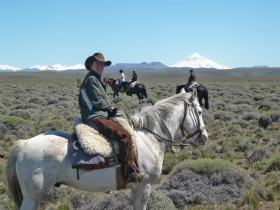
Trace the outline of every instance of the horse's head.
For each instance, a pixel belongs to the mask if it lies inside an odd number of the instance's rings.
[[[116,83],[116,80],[109,78],[105,78],[102,80],[106,83],[104,84],[108,84],[112,86],[113,85]]]
[[[183,89],[184,89],[185,85],[178,85],[180,86],[176,86],[176,94],[180,93]]]
[[[81,90],[83,80],[78,78],[77,79],[77,88],[80,88]]]
[[[108,78],[104,77],[106,78],[103,78],[103,82],[106,84],[108,84]]]
[[[195,142],[199,144],[204,144],[208,139],[208,135],[205,129],[205,127],[202,116],[202,109],[198,101],[197,94],[195,90],[194,92],[191,96],[186,102],[184,114],[182,122],[180,126],[181,132],[182,130],[182,134],[184,137],[184,132],[185,130],[188,134],[187,138],[186,139],[194,137],[196,139]]]

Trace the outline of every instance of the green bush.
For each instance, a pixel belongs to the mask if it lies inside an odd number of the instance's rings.
[[[5,124],[9,126],[11,126],[11,128],[13,128],[17,126],[18,125],[22,124],[26,124],[31,125],[31,122],[22,118],[23,117],[13,116],[0,116],[0,121],[1,121]]]
[[[253,210],[258,209],[259,205],[259,199],[258,195],[255,190],[249,189],[246,193],[243,199],[242,204],[245,205],[245,204],[248,205],[248,210]]]
[[[266,172],[276,171],[280,171],[280,156],[279,156],[275,158],[270,161],[266,170]]]
[[[27,110],[22,109],[18,109],[13,111],[12,111],[8,114],[11,116],[22,117],[20,118],[26,119],[26,120],[31,118],[31,115],[29,111]]]
[[[171,173],[171,175],[172,175],[179,172],[180,171],[185,169],[189,169],[197,173],[202,174],[212,174],[221,171],[226,171],[230,172],[235,173],[241,178],[244,179],[246,175],[245,171],[235,165],[229,161],[220,159],[210,159],[206,158],[204,159],[192,160],[188,160],[184,161],[177,165]]]

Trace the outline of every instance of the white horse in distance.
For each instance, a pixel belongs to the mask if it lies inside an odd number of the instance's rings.
[[[61,183],[81,190],[99,192],[107,192],[117,189],[116,176],[116,170],[114,167],[90,171],[83,171],[80,175],[80,179],[77,180],[76,169],[72,169],[71,160],[72,134],[61,132],[51,132],[38,135],[30,139],[17,141],[10,154],[7,166],[8,186],[10,194],[19,210],[37,210],[41,200],[46,193],[57,183]],[[138,164],[140,171],[145,174],[143,183],[129,183],[126,188],[132,190],[133,206],[135,210],[145,210],[151,190],[151,185],[159,180],[161,174],[164,155],[166,147],[170,140],[174,139],[176,131],[180,128],[184,130],[195,138],[200,138],[207,142],[208,135],[204,127],[202,116],[202,110],[197,100],[196,94],[185,93],[181,93],[157,102],[156,104],[142,108],[142,109],[132,117],[141,126],[136,130],[138,153]]]

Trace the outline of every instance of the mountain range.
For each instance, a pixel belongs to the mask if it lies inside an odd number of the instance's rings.
[[[177,68],[192,68],[197,69],[195,68],[217,69],[230,69],[230,68],[215,62],[209,59],[204,57],[198,53],[194,53],[185,59],[173,65],[169,66],[164,65],[160,62],[153,62],[131,63],[118,63],[114,65],[107,67],[109,70],[122,69],[151,69],[159,71],[164,69]],[[71,66],[64,66],[60,64],[54,64],[56,65],[48,66],[43,66],[37,65],[30,67],[22,69],[15,67],[7,65],[0,65],[0,72],[25,71],[54,71],[77,70],[81,70],[85,69],[84,65],[83,64],[79,64]]]

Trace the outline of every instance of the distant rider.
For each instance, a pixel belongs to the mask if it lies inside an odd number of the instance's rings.
[[[131,95],[130,90],[130,84],[136,81],[137,81],[138,77],[137,73],[134,71],[133,70],[132,77],[131,82],[130,80],[127,84],[127,91],[128,95]]]
[[[119,81],[119,89],[126,88],[123,86],[123,82],[125,82],[125,76],[122,69],[119,70],[119,71],[121,75],[122,76],[118,79]]]
[[[196,76],[193,69],[190,69],[190,75],[188,81],[188,82],[185,87],[185,90],[188,91],[189,87],[194,84],[197,84],[196,80]]]

